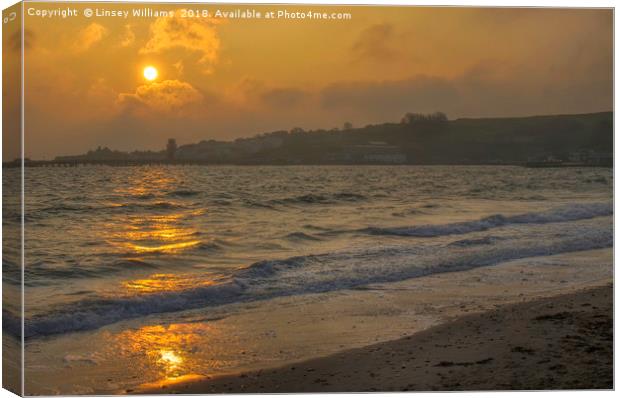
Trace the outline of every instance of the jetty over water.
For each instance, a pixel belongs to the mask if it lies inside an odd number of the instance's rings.
[[[210,163],[204,160],[190,160],[168,159],[154,160],[144,159],[128,159],[124,160],[112,159],[80,159],[70,160],[64,159],[62,160],[25,160],[23,163],[24,167],[73,167],[98,165],[119,167],[136,166],[163,165],[205,165]],[[3,162],[3,168],[18,168],[22,166],[22,160],[16,160],[8,162]]]

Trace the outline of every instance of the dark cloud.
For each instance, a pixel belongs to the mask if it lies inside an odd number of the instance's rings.
[[[398,55],[398,51],[391,46],[395,39],[394,26],[391,24],[383,23],[369,26],[361,32],[351,48],[355,60],[362,60],[385,61],[392,60]]]
[[[217,22],[209,18],[183,18],[180,12],[176,12],[174,17],[161,17],[152,22],[149,28],[150,38],[140,50],[140,54],[157,54],[178,48],[198,54],[199,57],[197,63],[201,65],[204,72],[212,72],[212,68],[219,58],[220,46],[220,40],[218,32],[216,28]]]
[[[294,107],[299,105],[307,98],[307,93],[301,90],[293,88],[278,88],[266,91],[261,94],[261,99],[267,104],[274,107]]]
[[[444,111],[451,117],[522,116],[540,114],[557,114],[594,112],[612,109],[613,87],[611,74],[601,76],[597,78],[567,80],[556,80],[530,77],[527,70],[509,80],[497,79],[498,72],[487,65],[482,64],[455,78],[449,78],[426,76],[416,76],[409,79],[375,82],[343,82],[330,85],[320,93],[322,107],[355,120],[393,121],[406,112],[423,112]]]
[[[453,83],[443,78],[424,76],[418,76],[410,79],[378,82],[345,82],[333,84],[325,88],[320,94],[322,107],[326,109],[346,109],[378,118],[382,115],[387,120],[392,120],[406,111],[433,111],[443,109],[448,105],[452,107],[460,101],[459,93]]]

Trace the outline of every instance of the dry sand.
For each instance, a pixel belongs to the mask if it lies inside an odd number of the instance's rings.
[[[348,351],[279,368],[214,378],[193,379],[175,384],[166,384],[138,391],[144,393],[255,393],[319,392],[471,390],[609,389],[613,388],[613,291],[612,284],[560,296],[504,306],[489,312],[465,316],[404,338]]]

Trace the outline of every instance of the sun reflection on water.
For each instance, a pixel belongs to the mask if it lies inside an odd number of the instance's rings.
[[[225,333],[214,324],[197,322],[166,325],[157,325],[143,326],[137,329],[125,330],[115,335],[110,335],[111,341],[110,350],[117,352],[123,357],[128,359],[140,369],[142,374],[141,378],[145,385],[152,383],[156,385],[163,383],[172,383],[199,375],[206,376],[219,372],[232,364],[225,358],[232,352],[236,352],[239,348],[232,344],[224,345],[220,343],[225,336],[230,343],[229,335]]]
[[[130,251],[135,254],[162,253],[173,253],[200,245],[203,241],[195,238],[199,235],[199,231],[192,227],[186,225],[185,220],[189,215],[181,212],[164,215],[160,214],[154,215],[148,214],[124,218],[122,223],[112,223],[105,226],[108,233],[108,242],[113,245]]]
[[[202,242],[199,240],[192,240],[192,241],[173,243],[154,246],[146,246],[130,243],[125,246],[139,254],[142,253],[165,252],[172,252],[181,250],[195,246],[200,244]]]
[[[104,225],[108,242],[112,245],[139,255],[163,253],[174,253],[193,248],[201,244],[202,240],[197,238],[200,232],[195,228],[196,224],[192,219],[205,213],[206,209],[202,206],[198,209],[192,208],[194,204],[180,198],[171,199],[170,195],[179,190],[183,183],[179,178],[174,178],[164,170],[147,168],[136,174],[125,184],[117,186],[113,192],[114,196],[113,203],[109,203],[109,207],[127,207],[133,211],[117,215]]]
[[[160,351],[160,360],[157,362],[163,367],[165,374],[173,374],[181,366],[183,362],[183,358],[176,354],[174,351],[164,349]]]
[[[204,205],[196,206],[195,199],[174,196],[182,185],[182,181],[170,178],[165,172],[152,173],[149,169],[114,190],[110,206],[113,210],[103,226],[106,241],[124,258],[138,258],[145,263],[157,265],[169,262],[195,264],[197,254],[194,250],[202,244],[211,240],[204,231],[199,229],[197,219],[208,212]],[[231,357],[240,350],[233,344],[220,344],[225,340],[230,342],[230,335],[223,335],[221,330],[209,323],[201,322],[165,325],[149,325],[123,331],[117,334],[110,334],[110,355],[118,355],[134,364],[140,381],[144,383],[172,383],[199,375],[208,375],[230,366]],[[188,290],[216,284],[223,275],[192,274],[189,269],[184,273],[153,273],[147,276],[140,274],[129,280],[119,281],[123,292],[116,292],[122,296],[145,295]]]
[[[167,291],[175,291],[212,285],[217,282],[214,280],[208,280],[202,279],[198,280],[189,276],[173,274],[152,274],[147,278],[131,280],[122,282],[122,286],[130,293],[153,293]]]

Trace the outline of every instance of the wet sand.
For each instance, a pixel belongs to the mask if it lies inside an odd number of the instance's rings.
[[[278,368],[214,378],[189,378],[174,384],[168,383],[149,387],[133,393],[261,393],[352,391],[510,390],[575,389],[613,389],[613,287],[609,285],[524,303],[505,305],[491,311],[465,316],[401,339],[351,350]]]

